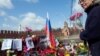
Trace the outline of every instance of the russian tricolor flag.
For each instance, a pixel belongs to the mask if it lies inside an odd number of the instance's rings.
[[[46,30],[45,28],[47,40],[49,41],[49,44],[50,48],[55,48],[56,46],[56,44],[54,36],[52,32],[50,21],[48,14],[47,12],[46,26]]]

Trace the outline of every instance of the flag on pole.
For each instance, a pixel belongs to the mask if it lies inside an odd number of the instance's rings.
[[[56,46],[56,44],[54,36],[52,32],[50,21],[48,14],[47,12],[46,26],[46,30],[45,28],[46,34],[46,36],[49,42],[50,49],[51,48],[55,48]]]
[[[31,31],[33,30],[31,28],[27,27],[25,27],[26,31],[32,32]]]
[[[28,27],[25,27],[27,34],[29,34],[30,35],[32,31],[32,29]]]
[[[73,14],[70,18],[71,21],[75,21],[75,19],[79,19],[83,14],[80,12],[76,12],[78,13]]]
[[[81,12],[77,12],[73,14],[70,18],[70,19],[72,22],[74,27],[77,29],[81,30],[83,28],[82,25],[82,24],[80,19],[83,14]]]

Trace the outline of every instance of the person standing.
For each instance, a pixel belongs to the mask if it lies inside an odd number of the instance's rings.
[[[81,34],[80,32],[80,39],[84,40],[85,42],[86,40],[89,46],[89,48],[91,52],[92,56],[100,56],[100,0],[79,0],[80,5],[81,5],[87,14],[87,18],[85,26],[85,30],[82,30]]]

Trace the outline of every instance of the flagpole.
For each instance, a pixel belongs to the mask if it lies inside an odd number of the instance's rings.
[[[71,16],[73,12],[73,0],[71,0]]]
[[[70,12],[71,16],[73,12],[73,0],[71,0],[71,14]],[[71,25],[71,20],[70,22],[70,27]]]

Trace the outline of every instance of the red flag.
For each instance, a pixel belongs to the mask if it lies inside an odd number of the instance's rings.
[[[72,15],[70,18],[71,21],[74,21],[75,19],[75,15]]]
[[[26,31],[32,32],[31,31],[33,30],[28,27],[25,27]]]
[[[82,16],[82,13],[76,13],[76,17],[78,18]]]
[[[49,42],[50,46],[50,48],[55,48],[56,46],[55,38],[54,38],[51,27],[50,21],[47,17],[46,22],[46,27],[45,32],[46,30],[46,35],[47,39],[51,42]]]
[[[82,16],[82,13],[78,12],[76,13],[70,17],[70,20],[73,21],[76,19],[77,19]]]

